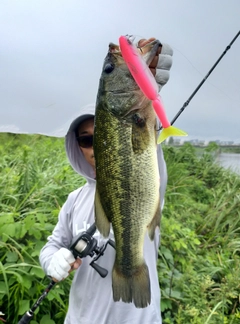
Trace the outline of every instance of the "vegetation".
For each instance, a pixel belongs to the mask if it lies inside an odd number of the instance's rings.
[[[163,317],[163,323],[176,324],[198,324],[240,323],[240,263],[239,259],[240,245],[240,177],[214,164],[211,152],[213,148],[207,149],[199,156],[190,144],[186,144],[179,148],[168,146],[163,147],[168,168],[169,179],[161,227],[161,246],[159,250],[158,271],[162,294],[161,306]],[[57,221],[58,213],[69,192],[82,185],[85,181],[75,173],[69,165],[65,156],[63,139],[59,139],[35,135],[0,134],[0,168],[1,172],[0,181],[0,321],[3,317],[8,323],[16,324],[25,313],[37,300],[49,282],[39,265],[38,258],[40,250]],[[32,324],[62,324],[67,310],[68,294],[72,276],[54,288],[36,310]]]
[[[221,144],[220,145],[213,141],[209,142],[207,146],[204,144],[205,145],[199,144],[194,144],[186,141],[183,145],[188,144],[190,143],[195,149],[196,147],[197,152],[201,153],[205,151],[207,149],[215,147],[215,152],[218,153],[226,153],[239,154],[240,152],[240,144],[225,145]],[[183,146],[178,142],[175,142],[173,138],[171,137],[170,136],[168,143],[168,145],[175,147],[179,147]]]
[[[168,168],[169,179],[161,230],[162,234],[162,241],[159,253],[159,276],[162,292],[162,301],[161,306],[165,323],[192,323],[196,324],[219,323],[240,323],[240,306],[239,302],[240,288],[240,263],[239,259],[240,245],[240,177],[225,170],[213,163],[211,147],[206,149],[205,153],[198,158],[193,147],[189,143],[176,150],[171,147],[165,147],[165,156]]]

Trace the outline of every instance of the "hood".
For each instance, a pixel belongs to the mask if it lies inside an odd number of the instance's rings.
[[[90,104],[81,109],[79,116],[73,120],[65,137],[65,148],[68,159],[72,167],[76,172],[84,177],[88,182],[95,181],[95,173],[92,167],[86,160],[80,149],[75,136],[75,131],[78,125],[82,122],[90,117],[95,116],[95,104]]]

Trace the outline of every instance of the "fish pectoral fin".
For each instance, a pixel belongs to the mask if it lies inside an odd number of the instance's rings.
[[[160,227],[161,216],[161,212],[160,203],[158,203],[158,207],[154,216],[152,220],[148,226],[148,234],[150,239],[153,240],[155,235],[155,229],[158,227]]]
[[[170,127],[165,128],[162,130],[158,139],[157,142],[159,144],[161,143],[169,137],[172,136],[185,136],[189,135],[185,132],[173,126],[168,126]]]
[[[95,206],[95,222],[96,226],[99,231],[104,237],[108,237],[110,232],[110,223],[103,209],[98,191],[96,188],[95,196],[95,200],[94,204]]]

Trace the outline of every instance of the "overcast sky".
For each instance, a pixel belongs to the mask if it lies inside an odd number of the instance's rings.
[[[161,94],[169,120],[173,118],[240,30],[240,0],[138,0],[92,0],[0,0],[0,131],[40,133],[51,135],[64,136],[72,118],[77,116],[83,106],[95,102],[103,61],[108,49],[108,42],[117,42],[120,35],[133,34],[145,38],[154,37],[172,46],[174,53],[170,79],[167,85],[162,89]],[[175,123],[176,126],[186,131],[189,135],[189,139],[230,140],[240,143],[240,35]]]

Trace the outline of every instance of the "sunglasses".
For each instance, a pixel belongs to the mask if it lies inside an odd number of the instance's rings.
[[[87,135],[83,136],[77,136],[76,139],[80,147],[85,148],[89,148],[93,146],[93,135]]]

